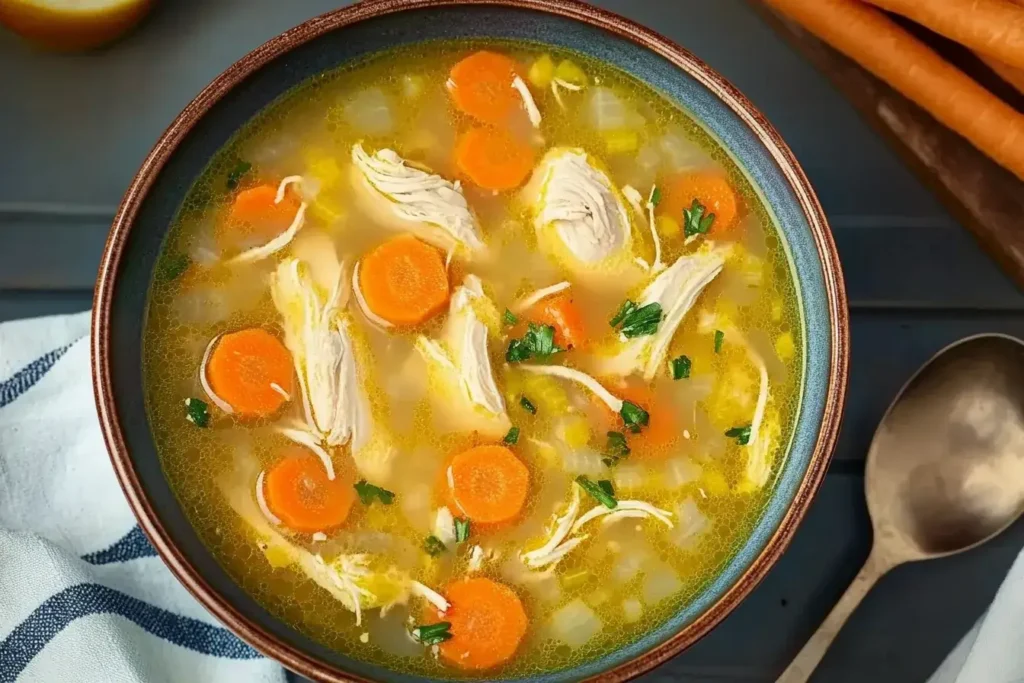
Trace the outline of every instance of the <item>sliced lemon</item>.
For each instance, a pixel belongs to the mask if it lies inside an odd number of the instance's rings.
[[[0,22],[16,33],[32,41],[53,49],[74,50],[93,48],[109,42],[121,36],[134,26],[146,13],[152,5],[152,0],[0,0]]]

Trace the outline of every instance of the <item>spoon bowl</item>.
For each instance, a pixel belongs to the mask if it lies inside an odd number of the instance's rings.
[[[960,340],[938,352],[905,384],[881,420],[868,452],[865,476],[865,491],[874,532],[873,548],[864,566],[825,621],[779,678],[777,683],[798,683],[808,680],[848,617],[877,580],[893,567],[906,562],[945,556],[971,549],[1008,528],[1024,511],[1024,341],[1000,334],[984,334]]]

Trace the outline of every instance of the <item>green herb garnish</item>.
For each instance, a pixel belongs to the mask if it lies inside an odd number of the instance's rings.
[[[169,256],[165,258],[162,267],[162,274],[165,280],[170,281],[174,280],[183,274],[191,264],[191,258],[186,254],[181,253]]]
[[[528,399],[524,395],[520,400],[520,405],[527,411],[532,414],[537,414],[537,409],[533,403]]]
[[[232,190],[237,188],[243,176],[252,168],[252,163],[245,161],[239,161],[228,174],[226,182],[227,189]]]
[[[503,317],[505,324],[510,326],[515,325],[518,321],[518,317],[507,308],[506,307]]]
[[[424,541],[423,548],[431,557],[435,557],[446,551],[447,549],[445,545],[440,539],[433,535],[429,535]]]
[[[709,232],[715,220],[715,214],[711,214],[705,215],[706,207],[699,200],[694,199],[690,208],[683,210],[684,230],[684,236],[687,237],[700,234],[705,234]]]
[[[735,438],[739,445],[746,445],[749,443],[751,435],[751,425],[747,425],[743,426],[737,426],[732,428],[725,432],[725,436],[731,438]]]
[[[641,428],[649,424],[649,413],[639,406],[629,401],[624,401],[620,411],[620,415],[628,429],[634,433],[638,433]]]
[[[725,337],[725,333],[721,330],[716,330],[714,334],[714,351],[716,354],[720,352],[723,346],[724,341]]]
[[[672,374],[674,380],[689,378],[691,370],[691,360],[686,355],[682,355],[672,360]]]
[[[579,475],[576,479],[577,484],[587,493],[601,504],[610,509],[615,509],[618,503],[614,495],[610,482],[602,480],[596,484],[584,475]]]
[[[504,443],[510,445],[514,445],[518,442],[520,434],[520,428],[516,426],[512,426],[503,439]]]
[[[657,207],[661,200],[662,196],[661,191],[659,187],[655,186],[652,190],[650,195],[649,202],[653,207]]]
[[[412,631],[413,637],[419,642],[425,645],[430,646],[444,642],[452,638],[452,633],[450,632],[451,622],[440,622],[433,624],[416,626]]]
[[[460,518],[456,518],[455,523],[456,543],[462,543],[468,540],[470,533],[471,524],[469,519]]]
[[[186,419],[196,425],[197,427],[204,428],[208,427],[210,416],[208,406],[204,401],[194,398],[185,399],[186,415]]]
[[[654,302],[638,308],[633,301],[626,301],[611,322],[613,327],[622,326],[618,329],[625,338],[632,338],[654,334],[663,318],[663,311],[660,303]]]
[[[615,465],[620,460],[627,457],[631,451],[628,445],[625,434],[621,432],[609,431],[607,434],[607,440],[605,450],[606,457],[603,460],[604,464],[610,467]]]
[[[564,351],[554,343],[555,330],[553,326],[530,323],[527,333],[520,339],[511,339],[506,352],[506,361],[510,363],[520,362],[531,359],[544,360],[555,354]]]
[[[362,503],[368,506],[372,503],[375,498],[385,505],[389,505],[394,501],[395,494],[390,491],[369,483],[364,478],[353,485]]]

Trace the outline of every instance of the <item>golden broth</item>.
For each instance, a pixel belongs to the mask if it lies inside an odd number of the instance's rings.
[[[487,43],[528,66],[546,52],[556,65],[568,57],[588,74],[589,85],[581,92],[562,90],[563,111],[549,89],[531,87],[543,119],[537,159],[552,145],[581,147],[604,164],[616,185],[633,184],[646,198],[650,187],[678,168],[716,169],[726,175],[741,200],[737,227],[722,240],[739,240],[721,275],[706,288],[676,334],[668,357],[689,356],[693,374],[678,382],[661,372],[652,388],[679,436],[667,451],[633,455],[591,478],[610,478],[620,499],[629,496],[674,512],[687,499],[707,521],[706,529],[686,539],[678,517],[672,530],[649,518],[594,525],[590,539],[558,564],[553,579],[528,581],[514,562],[520,550],[540,546],[553,513],[566,501],[575,473],[601,466],[606,427],[588,394],[576,385],[525,373],[504,363],[505,343],[490,345],[492,361],[512,423],[522,430],[514,451],[531,471],[530,498],[518,524],[476,534],[465,544],[434,559],[421,550],[439,500],[434,495],[447,456],[476,440],[438,425],[413,345],[415,333],[435,334],[438,320],[412,332],[382,333],[354,314],[376,364],[370,401],[382,411],[399,452],[394,504],[355,505],[342,530],[320,545],[301,534],[293,542],[327,555],[340,549],[385,550],[413,578],[437,589],[465,574],[469,547],[480,542],[501,555],[484,563],[480,573],[510,585],[522,599],[531,623],[516,656],[499,671],[502,676],[521,676],[570,667],[609,652],[643,635],[695,597],[740,546],[763,507],[791,435],[802,372],[802,338],[790,268],[766,212],[736,166],[689,117],[648,87],[598,61],[526,43]],[[447,178],[457,177],[450,150],[468,118],[453,109],[444,87],[451,65],[478,45],[446,41],[386,53],[313,79],[283,97],[237,134],[190,191],[168,239],[152,288],[144,336],[147,401],[156,442],[168,480],[201,538],[236,581],[271,612],[322,643],[357,658],[421,675],[464,675],[403,636],[407,615],[423,616],[415,600],[382,618],[369,610],[358,628],[351,612],[293,567],[273,568],[249,528],[225,501],[221,487],[242,457],[268,468],[290,443],[270,428],[276,419],[244,422],[214,412],[210,429],[199,429],[184,418],[183,398],[205,398],[196,375],[206,345],[217,334],[253,325],[279,332],[281,319],[268,294],[267,277],[284,253],[255,264],[228,268],[219,262],[217,229],[233,195],[226,180],[241,159],[253,164],[239,184],[303,173],[318,178],[320,191],[292,248],[306,254],[326,238],[349,264],[392,234],[377,227],[353,202],[347,178],[351,145],[360,140],[370,149],[387,147]],[[562,271],[537,252],[535,234],[515,192],[491,193],[464,182],[467,200],[478,216],[486,243],[501,256],[481,268],[456,258],[451,267],[453,287],[467,271],[479,275],[500,311],[524,294],[564,278]],[[764,357],[771,388],[764,430],[772,435],[772,474],[762,488],[743,481],[748,450],[723,433],[750,421],[760,378],[743,345],[727,334],[719,349],[700,321],[710,317],[713,328],[730,321]],[[612,281],[598,290],[573,286],[596,350],[617,343],[608,321],[626,297],[637,295],[642,283]],[[603,623],[599,633],[575,649],[552,638],[550,615],[581,599]],[[591,106],[595,87],[609,88],[628,109],[627,126],[609,133],[594,130]],[[678,234],[662,237],[666,264],[693,250]],[[646,222],[633,215],[638,254],[651,261],[652,249]],[[587,358],[575,350],[554,362],[587,368]],[[534,416],[519,405],[524,394],[538,407]],[[390,126],[380,111],[378,94],[389,102]],[[295,400],[281,414],[299,416]]]

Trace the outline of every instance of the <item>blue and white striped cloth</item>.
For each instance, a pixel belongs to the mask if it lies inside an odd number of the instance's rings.
[[[281,666],[257,653],[214,620],[169,573],[136,523],[113,473],[98,425],[90,380],[88,314],[75,314],[0,324],[0,682],[85,683],[222,682],[283,683],[292,678]]]

